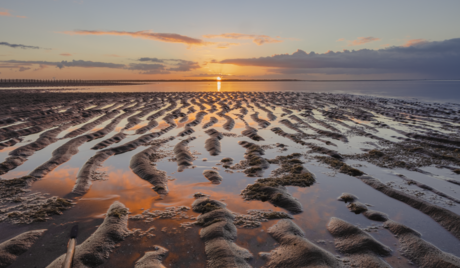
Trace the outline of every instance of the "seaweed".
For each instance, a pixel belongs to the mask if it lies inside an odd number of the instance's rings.
[[[128,213],[128,209],[126,208],[115,208],[113,209],[112,209],[108,215],[109,216],[120,218],[122,218],[122,217],[127,215]]]
[[[341,173],[343,173],[352,176],[360,176],[364,174],[366,174],[365,173],[357,169],[352,167],[341,161],[333,158],[331,157],[319,156],[315,156],[315,158],[319,160],[321,162],[330,166],[331,168],[336,169]]]
[[[200,211],[203,214],[219,209],[221,209],[221,207],[217,205],[210,202],[206,202],[204,203],[200,203],[198,207],[193,209],[196,211]]]
[[[378,150],[374,149],[368,152],[368,154],[372,157],[381,157],[385,154],[384,153]]]

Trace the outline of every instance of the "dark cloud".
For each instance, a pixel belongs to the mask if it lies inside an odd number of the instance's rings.
[[[38,68],[34,69],[34,71],[40,71],[49,67],[50,66],[40,64]]]
[[[197,62],[182,60],[171,60],[176,62],[175,67],[172,67],[168,69],[172,71],[183,72],[190,71],[192,70],[201,68]]]
[[[144,58],[139,58],[138,61],[145,62],[147,61],[152,62],[159,62],[161,63],[165,61],[157,58],[142,57]]]
[[[65,67],[75,67],[96,68],[112,68],[117,69],[122,68],[126,65],[122,64],[120,64],[101,62],[86,61],[80,60],[73,60],[71,61],[63,61],[57,64],[56,66],[61,69]]]
[[[0,45],[7,46],[13,48],[30,49],[40,49],[40,47],[36,46],[30,46],[19,44],[11,44],[7,42],[0,42]]]
[[[24,64],[36,64],[50,66],[55,66],[61,69],[65,67],[73,67],[94,68],[113,68],[118,69],[123,68],[126,66],[123,64],[119,64],[100,62],[87,61],[79,60],[55,62],[41,61],[21,61],[12,60],[8,61],[4,61],[2,62],[19,64],[23,65]]]
[[[131,70],[142,71],[139,73],[144,74],[166,74],[170,73],[166,70],[165,71],[165,66],[162,64],[154,64],[136,63],[131,63],[133,64],[129,64],[129,66],[125,69]]]
[[[68,67],[95,68],[100,68],[123,69],[135,71],[139,71],[143,74],[168,74],[171,72],[185,72],[200,68],[199,64],[196,62],[177,59],[167,59],[145,58],[141,58],[137,61],[146,62],[159,62],[157,63],[132,63],[127,65],[121,64],[102,62],[98,62],[78,60],[54,62],[44,61],[20,61],[14,60],[4,61],[0,61],[0,68],[22,68],[22,66],[39,65],[39,68],[34,69],[38,71],[50,66],[54,66],[60,69]],[[25,71],[31,68],[23,69]]]
[[[423,42],[417,43],[411,46],[391,47],[377,50],[371,50],[367,49],[338,52],[329,52],[321,54],[313,53],[315,52],[307,53],[302,50],[298,50],[292,54],[283,54],[266,57],[254,58],[227,59],[218,62],[224,64],[232,64],[242,66],[251,66],[268,67],[271,72],[286,74],[315,73],[320,74],[389,74],[396,73],[417,74],[429,78],[460,78],[460,38],[436,42]]]
[[[19,67],[18,71],[19,69],[19,73],[20,72],[26,71],[32,69],[30,67],[26,67],[20,66],[22,67]]]
[[[165,68],[165,70],[179,72],[183,72],[190,71],[196,69],[201,68],[198,62],[189,61],[180,59],[160,59],[156,58],[142,57],[144,58],[139,58],[138,61],[145,62],[151,62],[164,63],[162,64],[158,64]]]
[[[216,77],[220,76],[220,77],[224,76],[222,74],[212,73],[198,73],[200,74],[196,74],[184,76],[185,77]]]

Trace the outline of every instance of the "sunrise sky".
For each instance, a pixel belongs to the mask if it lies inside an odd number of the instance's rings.
[[[191,79],[214,78],[220,75],[229,79],[460,79],[460,15],[460,0],[358,1],[267,1],[166,1],[144,0],[129,1],[113,0],[41,0],[1,0],[0,5],[0,78],[61,79]]]

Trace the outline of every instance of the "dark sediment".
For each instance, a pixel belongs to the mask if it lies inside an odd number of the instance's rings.
[[[218,131],[214,129],[209,129],[204,132],[210,136],[205,142],[205,149],[213,156],[219,155],[221,151],[221,146],[220,141],[223,137],[223,135]]]
[[[194,137],[188,137],[190,138],[184,140],[180,142],[175,146],[173,150],[175,154],[176,160],[177,163],[180,169],[185,167],[192,166],[194,158],[192,154],[187,147],[187,146],[192,140],[197,139]]]
[[[78,147],[84,143],[88,141],[88,137],[84,136],[80,136],[69,141],[55,150],[53,151],[51,159],[46,162],[32,171],[29,175],[38,178],[42,178],[57,167],[62,164],[70,160],[72,156],[78,153]]]
[[[258,123],[261,128],[265,128],[269,126],[270,124],[271,123],[263,119],[260,119],[258,116],[259,113],[257,112],[253,114],[252,113],[251,118],[257,123]]]
[[[278,247],[270,252],[268,256],[268,263],[263,267],[268,268],[303,267],[311,267],[324,268],[328,267],[333,268],[339,268],[344,267],[341,261],[340,261],[333,255],[327,251],[317,246],[305,238],[305,234],[295,223],[290,220],[281,220],[276,224],[268,229],[268,233],[279,243]]]
[[[421,234],[406,226],[388,219],[384,224],[384,227],[394,234],[399,239],[402,255],[409,259],[419,267],[424,268],[436,268],[441,267],[449,268],[460,267],[460,258],[456,257],[453,255],[442,251],[435,246],[421,238]]]
[[[96,127],[102,123],[113,118],[119,114],[120,112],[115,110],[110,112],[109,112],[101,117],[69,133],[64,136],[64,138],[72,138],[82,134]]]
[[[107,147],[115,143],[117,143],[126,138],[126,134],[122,132],[119,132],[110,138],[103,141],[97,144],[90,149],[97,150],[102,149]]]
[[[156,127],[157,125],[158,127],[158,122],[154,120],[150,120],[148,124],[147,125],[136,130],[136,134],[143,134],[148,131]]]
[[[142,258],[137,261],[134,267],[135,268],[165,268],[165,266],[163,266],[162,261],[167,255],[169,251],[166,249],[160,246],[155,245],[157,246],[154,246],[154,251],[150,251],[146,252]]]
[[[0,268],[5,268],[9,266],[21,255],[28,251],[29,248],[42,236],[46,229],[36,230],[26,232],[19,235],[15,237],[0,244]]]
[[[237,237],[237,230],[234,224],[233,225],[234,218],[233,214],[225,208],[227,206],[223,203],[215,200],[200,198],[195,201],[192,206],[193,211],[197,212],[202,214],[197,219],[197,225],[198,225],[204,228],[200,230],[200,236],[205,244],[205,251],[207,259],[207,267],[211,268],[224,267],[247,268],[252,267],[246,262],[253,257],[250,252],[234,243]]]
[[[294,154],[286,156],[279,156],[274,160],[269,161],[279,163],[281,167],[273,171],[273,177],[259,179],[253,184],[248,185],[241,193],[246,200],[253,200],[268,201],[272,204],[283,208],[293,213],[299,213],[303,211],[300,202],[287,192],[285,186],[290,186],[307,187],[311,185],[315,182],[315,176],[302,166],[302,162],[298,158],[301,154]]]
[[[217,171],[213,170],[204,170],[203,173],[204,177],[210,181],[214,184],[220,184],[223,178],[220,175]]]
[[[351,261],[351,267],[383,267],[388,268],[392,267],[382,260],[379,256],[390,256],[392,252],[390,248],[380,243],[367,233],[355,226],[343,220],[333,217],[328,223],[327,228],[334,238],[335,240],[335,245],[339,252],[347,255]]]
[[[86,162],[79,171],[75,185],[73,189],[72,188],[72,193],[80,195],[86,194],[92,184],[92,177],[97,168],[102,165],[102,163],[114,154],[114,152],[110,150],[105,150],[97,153]]]
[[[130,163],[130,167],[134,173],[154,186],[152,189],[156,192],[161,195],[167,194],[169,191],[167,185],[168,180],[165,172],[158,170],[155,166],[151,165],[152,155],[159,149],[160,145],[155,145],[133,156]]]
[[[264,140],[261,136],[257,134],[258,131],[254,128],[251,127],[247,125],[245,131],[244,129],[241,133],[245,136],[246,136],[256,141],[264,141]]]
[[[207,123],[203,125],[203,127],[204,129],[212,126],[219,121],[218,120],[216,117],[210,117],[210,121]]]
[[[458,224],[460,221],[460,216],[451,211],[446,209],[422,200],[418,198],[405,193],[394,189],[384,184],[377,179],[369,176],[360,176],[359,179],[368,185],[377,190],[395,199],[405,203],[414,208],[419,210],[430,217],[437,222],[451,233],[460,240],[460,225]]]

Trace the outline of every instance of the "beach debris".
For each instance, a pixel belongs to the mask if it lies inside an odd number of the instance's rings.
[[[130,233],[127,227],[128,219],[128,210],[122,203],[115,201],[110,207],[103,222],[93,234],[83,242],[76,246],[72,267],[96,267],[104,264],[108,258],[110,254],[115,248],[116,244],[122,242]],[[49,268],[61,268],[63,262],[65,258],[65,254],[59,257],[46,267]]]

